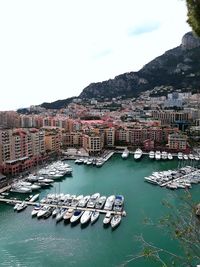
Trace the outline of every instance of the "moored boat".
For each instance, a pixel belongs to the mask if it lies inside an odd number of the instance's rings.
[[[92,224],[96,222],[98,220],[100,213],[97,211],[93,211],[91,217],[91,222]]]
[[[37,214],[41,208],[42,207],[38,204],[36,205],[35,206],[31,213],[32,217],[37,215]]]
[[[108,197],[105,204],[104,209],[107,210],[111,210],[113,206],[115,200],[115,196],[113,195],[112,195]]]
[[[143,153],[141,149],[139,148],[137,149],[136,150],[134,154],[134,158],[135,160],[139,160],[142,156]]]
[[[74,214],[73,215],[70,219],[70,222],[73,223],[78,222],[78,221],[82,215],[83,213],[83,211],[81,210],[75,210]]]
[[[18,211],[16,212],[19,212],[23,210],[27,207],[27,205],[24,201],[18,205],[16,210]]]
[[[98,209],[102,209],[106,201],[107,196],[106,198],[106,196],[101,196],[97,201],[95,205],[95,208]]]
[[[111,212],[107,212],[103,220],[103,224],[107,225],[108,224],[109,224],[112,218],[112,216]]]
[[[149,153],[149,157],[150,159],[154,159],[155,155],[154,151],[150,151]]]
[[[85,223],[89,222],[90,219],[92,214],[92,211],[88,210],[84,211],[82,215],[80,220],[81,224],[87,224]]]
[[[68,220],[73,216],[74,210],[73,208],[69,208],[65,213],[63,216],[63,218],[66,222]]]
[[[127,149],[126,148],[123,152],[121,157],[124,159],[127,159],[129,155],[129,150]]]
[[[35,194],[37,195],[32,196],[29,201],[29,202],[33,202],[39,198],[39,194]]]
[[[114,228],[115,228],[120,224],[122,217],[121,215],[114,215],[111,220],[111,227]]]
[[[171,153],[168,153],[168,159],[171,160],[173,159],[173,157]]]
[[[156,151],[155,154],[155,158],[156,160],[160,160],[161,158],[161,152],[160,151]]]

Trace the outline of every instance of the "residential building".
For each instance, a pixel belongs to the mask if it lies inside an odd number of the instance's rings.
[[[169,149],[175,150],[178,151],[183,151],[187,149],[187,136],[182,134],[174,133],[176,134],[170,134],[168,137],[168,143]]]

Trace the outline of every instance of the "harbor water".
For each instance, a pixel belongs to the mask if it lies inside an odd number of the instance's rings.
[[[119,194],[124,195],[125,201],[125,209],[127,216],[122,218],[121,224],[113,231],[110,226],[105,228],[103,224],[104,215],[100,215],[99,219],[94,225],[89,224],[83,227],[79,224],[73,226],[62,221],[58,223],[51,217],[46,220],[31,217],[32,207],[28,207],[23,211],[19,213],[15,213],[12,206],[5,204],[0,204],[0,266],[13,266],[33,267],[38,266],[51,267],[69,266],[86,267],[90,266],[101,267],[120,266],[130,259],[140,251],[141,245],[137,240],[136,236],[142,235],[146,240],[151,242],[157,246],[168,249],[174,253],[181,253],[180,249],[175,241],[171,239],[168,233],[153,226],[148,226],[144,224],[144,220],[148,217],[155,222],[169,210],[162,206],[161,201],[165,199],[169,200],[173,205],[177,205],[180,200],[179,196],[185,191],[181,189],[174,191],[144,182],[144,177],[150,175],[154,171],[165,170],[177,168],[178,164],[178,160],[168,161],[154,161],[144,157],[138,162],[133,160],[133,155],[130,155],[128,159],[123,160],[120,155],[115,155],[100,168],[84,165],[76,165],[73,160],[67,162],[73,167],[73,177],[67,177],[60,182],[54,182],[53,187],[41,191],[40,195],[40,199],[49,193],[61,192],[62,193],[90,195],[96,192],[108,196],[114,194]],[[141,258],[137,260],[131,261],[125,266],[145,267],[144,266],[152,267],[161,265]],[[199,189],[199,185],[194,185],[190,191],[193,197],[197,199]],[[18,193],[11,196],[22,197]]]

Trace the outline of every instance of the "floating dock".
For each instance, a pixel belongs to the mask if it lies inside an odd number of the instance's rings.
[[[87,211],[85,210],[92,211],[98,211],[99,213],[106,214],[108,212],[112,214],[113,215],[117,215],[126,216],[126,212],[124,210],[122,211],[117,211],[109,210],[99,209],[83,207],[76,207],[57,204],[43,203],[37,202],[33,202],[21,200],[12,199],[0,198],[0,202],[1,202],[9,204],[15,204],[19,203],[20,204],[23,202],[28,205],[30,206],[41,205],[42,207],[45,206],[56,208],[62,208],[78,210]]]

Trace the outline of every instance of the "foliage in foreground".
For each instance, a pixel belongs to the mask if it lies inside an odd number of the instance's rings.
[[[179,199],[180,203],[178,207],[171,204],[167,201],[163,201],[162,204],[169,210],[168,214],[160,219],[158,223],[154,223],[149,219],[145,219],[145,225],[152,225],[159,228],[164,231],[167,231],[172,238],[172,239],[177,240],[180,246],[182,252],[180,256],[173,252],[173,248],[170,250],[157,246],[148,241],[141,235],[136,237],[141,245],[141,250],[139,254],[131,256],[129,260],[125,261],[121,266],[125,266],[129,264],[127,263],[133,262],[142,258],[147,260],[159,262],[161,267],[167,267],[175,266],[182,267],[196,267],[200,262],[200,218],[196,214],[196,205],[193,201],[191,196],[187,191],[184,196]]]
[[[195,33],[200,37],[200,0],[186,0],[187,7],[188,11],[188,19],[187,21],[192,28]]]

